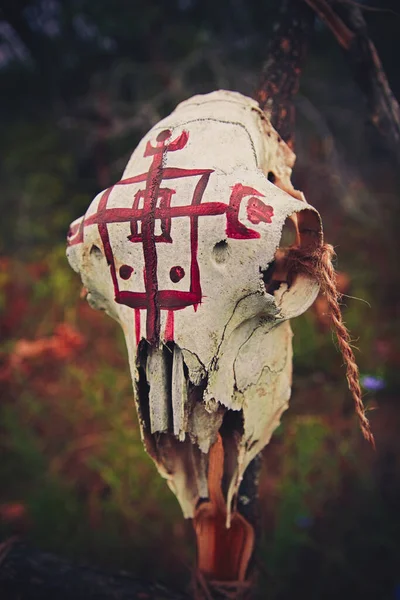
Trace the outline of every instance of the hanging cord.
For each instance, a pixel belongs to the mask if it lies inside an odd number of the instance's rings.
[[[365,411],[359,379],[359,371],[351,344],[350,334],[343,321],[340,306],[341,297],[336,284],[336,275],[332,260],[336,256],[332,245],[325,244],[314,249],[306,248],[290,248],[286,256],[288,273],[292,276],[298,273],[305,273],[317,280],[328,303],[330,316],[333,327],[346,368],[346,376],[349,388],[353,398],[356,412],[364,438],[375,448],[375,441]]]

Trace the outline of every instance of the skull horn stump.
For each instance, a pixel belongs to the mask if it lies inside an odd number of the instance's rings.
[[[72,223],[68,236],[68,258],[72,268],[80,274],[91,307],[104,310],[121,324],[125,335],[142,438],[146,450],[178,499],[185,517],[194,519],[198,548],[198,567],[206,579],[244,582],[254,543],[254,529],[236,509],[237,493],[247,466],[269,441],[290,399],[292,368],[292,336],[289,319],[300,315],[312,304],[318,292],[318,282],[305,274],[289,277],[281,259],[289,248],[319,247],[323,242],[319,215],[291,185],[290,177],[295,156],[279,136],[254,100],[233,92],[219,91],[182,102],[172,114],[153,127],[134,151],[120,181],[96,196],[83,217]]]

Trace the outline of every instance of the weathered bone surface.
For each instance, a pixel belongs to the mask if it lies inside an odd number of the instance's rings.
[[[278,259],[287,247],[322,243],[320,216],[291,185],[290,176],[295,157],[268,122],[256,102],[237,93],[220,91],[195,97],[180,104],[172,114],[152,128],[133,153],[120,182],[95,197],[84,216],[73,223],[68,236],[68,260],[81,277],[91,306],[104,310],[121,324],[125,334],[142,436],[146,448],[177,497],[186,517],[192,517],[200,499],[208,498],[207,477],[208,454],[220,431],[225,452],[223,485],[229,511],[247,465],[268,442],[290,400],[292,353],[290,319],[304,312],[314,300],[319,290],[315,281],[300,275],[293,281],[286,281]]]

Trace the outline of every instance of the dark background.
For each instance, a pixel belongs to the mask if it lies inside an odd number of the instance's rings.
[[[254,95],[280,0],[133,0],[65,0],[0,1],[0,412],[0,530],[2,539],[16,533],[61,556],[91,562],[108,569],[125,568],[142,577],[159,578],[179,588],[187,583],[194,554],[190,525],[184,523],[176,501],[141,448],[122,333],[107,316],[93,312],[79,297],[80,284],[65,260],[65,236],[70,222],[84,212],[94,196],[119,178],[132,150],[145,132],[184,98],[222,88]],[[361,438],[346,383],[342,360],[335,347],[321,302],[294,323],[294,382],[291,407],[265,453],[261,483],[262,533],[258,554],[260,598],[275,600],[295,597],[400,599],[399,434],[400,349],[399,344],[399,163],[370,122],[364,98],[354,82],[344,54],[329,31],[317,21],[296,102],[296,163],[293,182],[321,213],[327,241],[335,246],[344,298],[343,314],[354,338],[368,412],[378,445],[375,454]],[[400,98],[400,5],[395,0],[365,4],[364,14],[394,94]]]

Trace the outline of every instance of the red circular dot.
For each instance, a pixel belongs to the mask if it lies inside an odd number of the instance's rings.
[[[119,274],[121,278],[125,280],[129,279],[132,274],[134,270],[131,266],[127,265],[122,265],[119,270]]]
[[[170,273],[170,278],[172,282],[177,283],[185,276],[185,272],[182,266],[175,266],[171,268]]]
[[[172,134],[173,133],[169,130],[165,130],[161,132],[160,132],[157,137],[156,139],[158,142],[162,142],[168,139]]]

